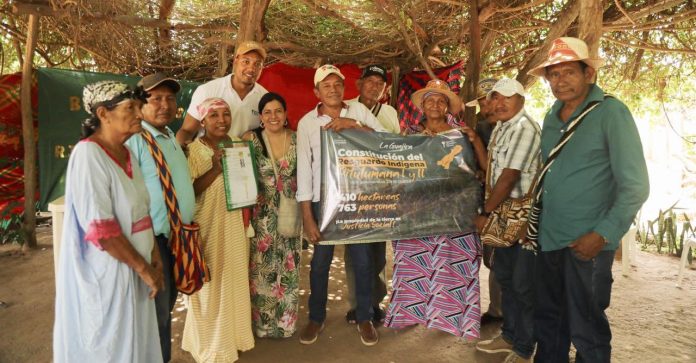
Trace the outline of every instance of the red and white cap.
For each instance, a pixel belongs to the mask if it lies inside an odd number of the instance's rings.
[[[528,74],[539,77],[545,77],[545,68],[549,66],[565,62],[580,61],[586,64],[596,70],[604,64],[604,60],[597,58],[590,58],[588,48],[586,43],[580,39],[571,37],[562,37],[554,40],[548,53],[548,57],[546,61],[529,71]]]

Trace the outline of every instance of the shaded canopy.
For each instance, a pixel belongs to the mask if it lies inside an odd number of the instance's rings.
[[[226,71],[243,20],[241,15],[243,2],[255,3],[266,14],[254,27],[254,37],[268,46],[271,62],[279,61],[293,65],[312,67],[325,63],[380,63],[406,70],[444,65],[469,58],[469,2],[450,0],[243,0],[239,1],[161,0],[63,0],[33,1],[25,0],[3,5],[0,11],[3,20],[1,29],[20,43],[25,39],[25,13],[34,12],[44,15],[41,19],[37,52],[48,66],[144,75],[157,69],[187,80],[204,80]],[[667,75],[672,77],[693,76],[696,50],[696,4],[693,0],[604,0],[601,46],[601,55],[608,60],[603,78],[608,75],[617,82],[643,80],[655,82]],[[548,34],[577,35],[580,0],[484,0],[479,2],[479,20],[481,27],[481,76],[526,73],[535,54],[547,52]]]

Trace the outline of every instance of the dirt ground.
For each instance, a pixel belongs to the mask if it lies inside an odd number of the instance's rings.
[[[613,333],[613,361],[618,362],[696,362],[696,269],[687,269],[682,289],[675,287],[678,259],[638,251],[636,265],[632,267],[629,277],[621,276],[620,263],[615,264],[612,303],[608,311]],[[344,316],[348,304],[341,296],[345,291],[342,256],[342,247],[336,249],[330,286],[327,326],[317,343],[307,346],[299,344],[297,336],[283,340],[257,339],[255,349],[241,354],[239,362],[421,362],[503,362],[504,354],[487,355],[476,351],[472,341],[466,341],[442,332],[415,327],[399,331],[380,327],[380,343],[374,347],[366,347],[361,344],[354,326],[345,323]],[[52,332],[54,309],[54,271],[50,227],[42,227],[39,234],[40,249],[22,254],[14,246],[0,246],[0,299],[5,305],[0,304],[0,362],[50,362],[52,351]],[[180,349],[185,309],[180,298],[175,310],[173,328],[173,362],[193,362],[189,354]],[[306,324],[307,312],[309,253],[304,251],[302,266],[302,293],[299,326]],[[484,267],[481,271],[482,307],[487,308],[487,271]],[[486,339],[498,333],[498,326],[487,326],[482,331],[482,338]]]

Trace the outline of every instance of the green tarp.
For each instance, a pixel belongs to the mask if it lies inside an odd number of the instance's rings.
[[[49,68],[41,68],[37,70],[39,102],[39,124],[38,147],[39,170],[40,208],[45,211],[48,203],[63,195],[65,188],[65,174],[71,149],[79,139],[81,122],[89,115],[84,111],[82,101],[82,88],[87,84],[104,80],[116,80],[132,85],[136,84],[140,77],[103,73],[86,72]],[[182,89],[177,96],[178,106],[177,119],[169,126],[175,131],[180,127],[192,94],[198,84],[191,82],[181,81]]]

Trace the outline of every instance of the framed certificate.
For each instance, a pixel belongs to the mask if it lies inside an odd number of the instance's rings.
[[[257,203],[258,188],[257,185],[257,171],[255,154],[251,143],[244,141],[229,141],[219,144],[224,152],[222,159],[223,173],[227,210],[229,211],[253,205]]]

